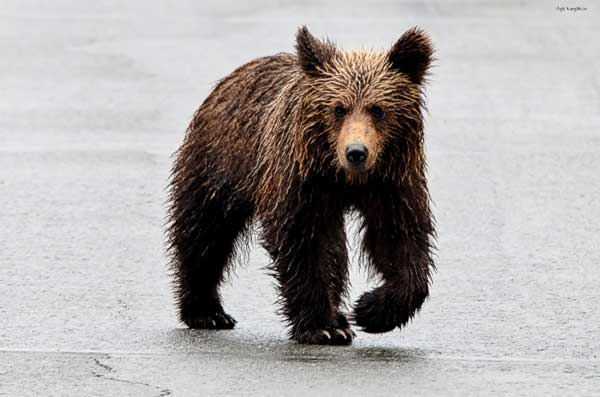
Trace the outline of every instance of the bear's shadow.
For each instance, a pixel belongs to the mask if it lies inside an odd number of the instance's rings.
[[[427,358],[431,352],[409,347],[368,345],[369,341],[356,341],[354,345],[348,346],[334,346],[302,345],[289,340],[283,336],[279,338],[267,338],[263,335],[251,335],[234,331],[224,331],[173,329],[168,332],[168,344],[172,350],[189,353],[199,353],[216,352],[220,354],[245,355],[252,355],[292,362],[300,362],[309,363],[345,360],[356,361],[387,361],[399,363],[412,363],[419,362]],[[369,336],[361,333],[359,337],[367,338]]]
[[[354,361],[389,361],[407,363],[422,361],[427,355],[427,353],[419,349],[389,346],[384,347],[380,346],[359,346],[355,345],[347,346],[312,346],[301,345],[290,342],[281,350],[281,356],[285,361],[308,362],[349,360]]]

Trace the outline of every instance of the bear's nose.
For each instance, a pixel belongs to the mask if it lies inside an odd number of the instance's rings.
[[[347,160],[354,166],[358,166],[365,162],[368,155],[368,151],[367,147],[363,144],[358,144],[354,143],[356,144],[351,144],[346,146],[346,150],[345,151]]]

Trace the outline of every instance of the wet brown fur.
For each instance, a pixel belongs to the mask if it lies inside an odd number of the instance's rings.
[[[271,267],[280,288],[282,311],[290,325],[290,336],[299,342],[346,344],[354,337],[342,308],[348,277],[348,261],[343,216],[351,210],[359,213],[364,234],[362,249],[372,270],[382,277],[382,285],[362,295],[354,307],[353,319],[367,332],[385,332],[405,325],[420,308],[427,295],[433,263],[431,253],[434,232],[426,180],[423,141],[423,85],[433,50],[427,35],[418,29],[409,29],[387,53],[341,52],[330,42],[317,41],[304,26],[297,31],[297,54],[280,54],[251,61],[220,81],[195,114],[172,168],[168,234],[180,319],[191,328],[232,328],[236,321],[224,312],[218,290],[241,238],[253,223],[259,226],[260,241],[274,260]],[[345,146],[358,141],[370,149],[364,168],[355,171],[344,157]],[[373,116],[373,105],[382,108],[384,117]],[[345,109],[344,117],[334,115],[336,105]]]

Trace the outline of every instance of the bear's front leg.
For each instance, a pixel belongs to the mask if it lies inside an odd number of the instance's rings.
[[[340,311],[341,297],[345,292],[348,277],[346,243],[342,208],[311,208],[308,201],[294,215],[284,214],[281,218],[263,222],[263,244],[273,259],[273,271],[279,285],[282,305],[282,312],[288,319],[290,326],[290,337],[300,343],[344,345],[350,344],[355,334],[351,329],[345,315]]]
[[[388,332],[397,327],[402,328],[418,312],[429,293],[429,278],[434,266],[431,254],[431,242],[434,232],[427,201],[411,200],[411,193],[405,193],[402,197],[394,192],[389,192],[377,199],[373,199],[361,210],[364,220],[364,232],[363,249],[373,270],[381,276],[383,284],[371,291],[364,293],[357,301],[354,308],[354,322],[366,332],[375,333]]]

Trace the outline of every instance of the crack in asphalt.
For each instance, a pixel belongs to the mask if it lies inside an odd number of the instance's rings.
[[[132,380],[119,378],[94,371],[92,371],[92,375],[97,378],[133,385],[139,385],[144,386],[155,389],[158,391],[157,397],[163,397],[171,395],[173,393],[170,389],[155,385],[150,384],[145,382],[136,381]],[[102,370],[114,373],[117,371],[114,368],[107,364],[102,362],[97,358],[93,357],[93,361],[96,366],[101,368]],[[105,358],[110,360],[111,356],[107,354]]]
[[[108,365],[101,362],[97,358],[93,358],[95,364],[107,370],[108,371],[113,371],[113,368]],[[107,358],[110,358],[110,355],[107,355]]]

